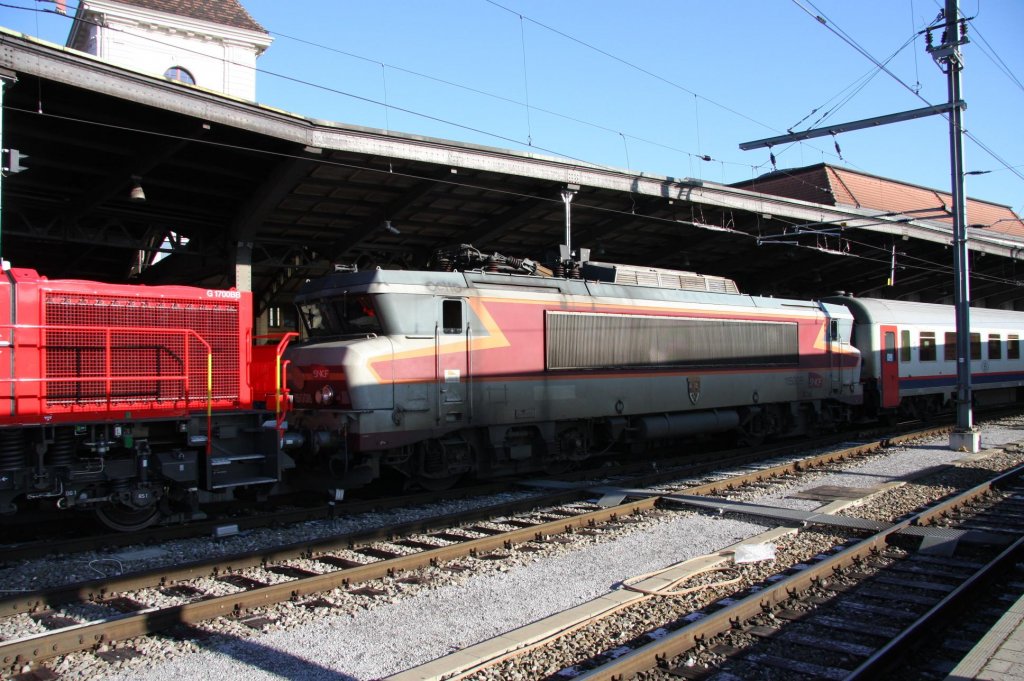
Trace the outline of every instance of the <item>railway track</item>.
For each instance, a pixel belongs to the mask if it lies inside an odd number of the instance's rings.
[[[739,593],[731,593],[684,617],[556,672],[557,679],[631,679],[855,679],[889,678],[893,668],[900,666],[900,678],[933,678],[955,665],[957,648],[964,652],[962,613],[994,578],[1011,570],[1024,554],[1024,468],[1019,467],[901,521],[824,553]],[[958,623],[951,643],[938,649],[932,635],[944,620]],[[723,511],[782,516],[767,507],[721,503]],[[802,519],[807,524],[852,528],[853,524],[819,515]],[[928,643],[929,655],[913,654],[914,648]],[[1022,585],[1010,579],[1008,588],[1020,589]]]
[[[131,656],[126,640],[176,628],[193,627],[214,618],[228,617],[258,629],[270,621],[259,611],[275,603],[288,602],[307,608],[332,607],[325,594],[366,593],[360,584],[387,577],[400,579],[424,568],[459,570],[458,560],[467,557],[499,559],[512,553],[528,552],[567,533],[595,532],[606,524],[627,523],[638,514],[652,512],[659,494],[604,508],[578,501],[585,492],[569,489],[511,505],[375,531],[362,536],[344,536],[125,575],[21,594],[0,601],[0,617],[29,619],[36,634],[0,641],[0,659],[8,672],[37,669],[42,661],[77,651],[90,650]],[[869,454],[895,441],[890,437],[738,474],[686,489],[691,495],[709,494]],[[907,441],[933,434],[934,430],[899,436]],[[522,511],[544,504],[562,504],[544,511]],[[647,478],[663,478],[664,472]]]
[[[515,480],[480,484],[436,492],[420,492],[378,498],[346,500],[343,504],[318,504],[306,506],[285,503],[269,511],[223,514],[205,520],[155,527],[135,532],[111,532],[79,522],[66,532],[68,525],[55,518],[49,521],[62,529],[60,535],[46,536],[46,527],[21,527],[11,533],[16,536],[35,536],[32,540],[8,541],[1,548],[3,561],[7,563],[53,555],[68,554],[137,545],[154,545],[182,539],[213,536],[224,531],[236,532],[371,513],[461,499],[471,499],[522,490]],[[834,446],[838,443],[863,440],[872,448],[882,441],[894,442],[948,431],[948,426],[940,425],[925,429],[909,425],[881,440],[875,429],[856,434],[822,436],[814,440],[804,440],[738,450],[712,451],[606,466],[598,470],[603,478],[628,478],[640,486],[712,472],[722,468],[755,465],[767,459],[791,456],[798,452]],[[592,480],[595,471],[589,470],[550,476],[549,480],[567,482]]]

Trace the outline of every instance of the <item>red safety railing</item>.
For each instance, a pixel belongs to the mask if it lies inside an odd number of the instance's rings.
[[[255,335],[254,340],[264,339],[277,340],[276,345],[254,345],[253,350],[253,358],[250,378],[254,395],[262,395],[268,399],[272,398],[274,403],[275,421],[279,439],[283,435],[285,418],[289,408],[289,390],[286,385],[285,374],[289,361],[283,359],[283,355],[290,341],[299,335],[297,332],[286,332],[277,334]]]
[[[149,413],[178,411],[206,407],[208,447],[212,430],[212,413],[214,398],[214,367],[212,346],[194,330],[159,327],[104,327],[77,325],[17,325],[0,325],[0,346],[12,354],[0,367],[0,384],[9,386],[0,399],[11,400],[11,408],[0,415],[0,421],[47,421],[60,414],[92,414],[114,418],[115,409],[122,418],[126,409]],[[217,396],[237,403],[237,396]]]

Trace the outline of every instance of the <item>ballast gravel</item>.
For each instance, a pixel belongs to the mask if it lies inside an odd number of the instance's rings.
[[[464,573],[435,568],[425,571],[427,584],[407,585],[387,580],[379,597],[357,596],[337,590],[323,596],[338,607],[309,609],[295,604],[279,605],[272,614],[279,620],[260,633],[234,621],[223,620],[200,628],[213,635],[182,641],[151,639],[131,642],[142,656],[109,664],[91,654],[75,654],[50,665],[64,680],[107,679],[113,681],[245,678],[249,681],[277,679],[349,681],[376,679],[422,663],[602,595],[622,580],[692,557],[712,553],[764,530],[766,525],[741,519],[680,512],[654,514],[642,521],[565,546],[550,545],[541,553],[514,552],[511,561],[471,561],[475,568]],[[730,497],[801,509],[816,508],[820,502],[789,498],[795,492],[820,485],[871,486],[912,476],[916,472],[960,459],[964,454],[949,450],[945,436],[926,444],[916,443],[843,466],[841,470],[802,475],[789,484],[770,485],[762,492],[743,490]],[[1024,440],[1024,419],[1016,418],[981,425],[984,448],[992,448]]]

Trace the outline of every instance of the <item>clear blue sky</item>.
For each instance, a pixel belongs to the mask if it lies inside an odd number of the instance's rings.
[[[942,0],[427,0],[325,1],[241,0],[248,10],[276,39],[258,63],[257,98],[263,103],[315,118],[552,155],[655,174],[731,183],[771,170],[767,150],[740,152],[738,143],[812,126],[823,113],[841,103],[826,120],[836,123],[920,108],[927,103],[876,66],[835,32],[887,65],[891,72],[931,104],[947,101],[946,80],[915,33],[937,17]],[[963,79],[966,129],[1013,170],[967,139],[965,170],[992,172],[967,177],[967,195],[1024,209],[1024,0],[962,0],[961,12],[972,18]],[[948,124],[940,116],[840,135],[841,161],[830,137],[773,149],[780,169],[827,162],[944,190],[950,187]],[[0,25],[63,44],[70,20],[11,7],[52,8],[35,0],[1,0]]]

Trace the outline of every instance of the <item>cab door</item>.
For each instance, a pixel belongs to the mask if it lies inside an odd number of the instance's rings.
[[[897,339],[897,328],[893,326],[881,325],[880,330],[880,390],[881,408],[897,408],[900,402],[899,385],[899,369]]]
[[[436,401],[438,423],[455,423],[466,419],[467,393],[470,384],[468,355],[469,347],[468,341],[469,327],[467,320],[465,300],[456,298],[438,298],[438,322],[435,335],[437,396]]]

